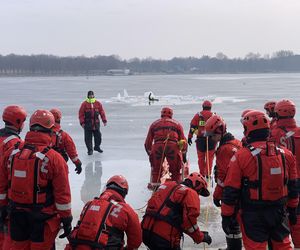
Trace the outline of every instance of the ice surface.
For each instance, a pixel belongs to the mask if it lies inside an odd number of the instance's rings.
[[[84,203],[100,193],[109,177],[115,174],[122,174],[126,176],[129,182],[130,188],[127,200],[135,209],[144,207],[151,194],[146,188],[149,178],[150,168],[143,144],[150,124],[160,116],[161,105],[171,105],[174,110],[174,118],[182,122],[187,134],[190,121],[195,113],[201,110],[201,102],[205,99],[213,100],[213,111],[223,116],[228,125],[228,130],[238,137],[242,138],[242,128],[239,121],[241,112],[245,109],[262,109],[265,102],[272,99],[291,98],[299,107],[300,101],[300,74],[256,74],[254,75],[211,75],[139,76],[83,77],[36,77],[0,78],[0,104],[2,112],[4,106],[11,104],[23,105],[30,115],[34,110],[41,108],[50,109],[54,107],[60,108],[63,113],[62,128],[70,133],[76,143],[80,158],[83,162],[84,170],[80,175],[75,175],[73,163],[69,163],[70,179],[72,191],[72,206],[75,224],[82,208]],[[83,131],[78,122],[78,110],[81,103],[85,99],[88,90],[94,90],[96,96],[103,104],[107,114],[108,126],[100,128],[103,134],[103,154],[95,153],[91,156],[87,156],[83,138]],[[222,246],[225,240],[224,235],[221,230],[219,210],[213,206],[211,198],[201,198],[201,216],[199,220],[199,224],[202,230],[207,230],[212,234],[213,240],[212,247]],[[191,162],[191,171],[197,170],[197,158],[194,144],[189,149],[188,155]],[[197,246],[186,236],[184,242],[184,249],[204,248],[202,244]],[[160,101],[149,104],[144,93],[151,90]],[[63,249],[64,241],[57,240],[58,249]],[[142,216],[143,208],[136,211]],[[28,118],[24,129],[28,130]]]

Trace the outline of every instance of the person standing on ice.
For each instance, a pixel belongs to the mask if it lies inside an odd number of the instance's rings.
[[[296,108],[295,104],[290,100],[286,100],[284,99],[277,102],[275,106],[275,111],[277,120],[276,122],[276,126],[272,128],[271,135],[271,139],[274,139],[278,144],[287,148],[292,152],[296,159],[296,163],[298,174],[298,182],[300,178],[300,129],[297,125],[295,120]],[[295,225],[290,225],[292,239],[295,247],[295,249],[300,249],[300,205],[298,205],[297,212],[297,216]]]
[[[27,115],[27,113],[23,107],[15,105],[6,106],[3,112],[2,117],[5,124],[4,128],[0,129],[0,163],[2,158],[6,151],[13,147],[17,143],[23,143],[19,135],[23,128]],[[10,237],[8,231],[8,221],[6,217],[7,215],[7,207],[3,205],[0,209],[0,250],[6,250],[10,249]],[[5,196],[0,194],[0,202],[6,198]]]
[[[224,184],[221,209],[222,219],[222,227],[225,233],[229,234],[234,223],[237,219],[241,227],[244,246],[245,250],[259,250],[266,249],[269,239],[272,243],[273,250],[292,250],[291,243],[289,237],[290,232],[288,222],[293,226],[297,223],[296,211],[298,204],[297,170],[294,157],[290,151],[285,148],[278,147],[274,141],[269,140],[270,122],[264,112],[258,111],[251,111],[246,114],[243,119],[244,134],[247,138],[248,145],[238,150],[231,159]],[[240,211],[236,208],[240,205]]]
[[[153,188],[157,187],[160,183],[163,165],[165,158],[166,158],[168,162],[172,180],[178,182],[182,181],[182,176],[181,172],[183,167],[183,160],[186,161],[185,156],[187,148],[186,138],[185,138],[182,125],[176,120],[172,119],[173,115],[173,110],[169,107],[164,107],[161,111],[161,118],[152,123],[148,131],[144,146],[149,158],[151,165],[151,181],[150,183]]]
[[[97,101],[94,95],[94,91],[88,91],[86,100],[82,103],[79,112],[79,118],[80,124],[84,129],[84,137],[86,146],[88,151],[88,155],[93,155],[93,145],[92,140],[94,135],[94,150],[101,153],[104,151],[100,147],[102,140],[102,136],[100,130],[100,123],[99,114],[105,127],[107,123],[105,112],[101,103]]]
[[[128,203],[125,202],[125,198],[128,192],[128,183],[125,177],[121,175],[114,175],[106,182],[106,190],[101,195],[86,203],[81,213],[80,218],[76,226],[71,233],[70,237],[68,237],[69,243],[65,248],[65,250],[94,250],[98,249],[117,250],[133,250],[138,249],[142,241],[142,234],[138,216]],[[126,233],[127,239],[127,246],[124,248],[124,233]]]
[[[270,127],[271,131],[275,126],[276,128],[276,121],[277,121],[275,109],[276,102],[274,101],[267,101],[269,102],[265,103],[264,108],[266,112],[266,113],[271,119],[270,123]]]
[[[29,125],[31,130],[26,134],[24,144],[17,144],[12,148],[6,151],[1,162],[0,168],[0,208],[7,206],[9,207],[9,227],[11,239],[11,250],[28,249],[39,249],[48,250],[52,249],[57,235],[60,229],[60,225],[62,222],[64,233],[59,238],[67,237],[71,231],[72,214],[71,213],[71,194],[68,177],[68,168],[66,163],[60,154],[51,148],[51,133],[55,122],[52,113],[46,110],[37,110],[31,115]]]
[[[204,130],[206,121],[214,114],[211,112],[212,104],[209,100],[205,100],[202,105],[203,111],[196,113],[190,123],[190,128],[188,136],[188,143],[190,147],[192,144],[192,140],[194,133],[196,136],[196,144],[198,159],[198,165],[200,173],[205,177],[209,177],[211,173],[214,156],[216,144],[211,138],[204,135]]]
[[[235,153],[242,147],[242,142],[234,138],[234,137],[231,133],[227,132],[226,125],[225,121],[219,115],[214,115],[208,119],[205,126],[205,135],[210,136],[215,143],[220,143],[216,151],[216,165],[214,171],[214,175],[215,181],[217,185],[214,191],[213,198],[214,203],[217,207],[221,207],[221,202],[224,184],[225,178],[227,173],[230,160]],[[227,247],[225,250],[242,250],[242,237],[239,225],[236,219],[231,225],[229,234],[226,234]],[[218,250],[222,250],[221,248]]]
[[[192,173],[180,184],[173,181],[168,181],[159,186],[158,190],[151,197],[148,202],[145,214],[141,223],[143,234],[143,243],[151,250],[180,250],[180,243],[183,233],[188,234],[194,241],[197,244],[204,242],[210,245],[212,241],[211,237],[208,232],[202,231],[198,228],[197,220],[200,214],[200,200],[199,195],[206,197],[210,194],[207,188],[207,182],[201,174],[195,172]]]
[[[76,166],[75,171],[78,174],[80,174],[82,170],[82,164],[78,156],[77,150],[74,142],[70,135],[65,131],[62,130],[60,124],[62,116],[62,112],[59,109],[55,108],[50,110],[50,111],[53,115],[55,119],[55,125],[53,129],[54,134],[53,141],[53,149],[60,153],[62,155],[66,162],[68,161],[69,157],[75,166]]]

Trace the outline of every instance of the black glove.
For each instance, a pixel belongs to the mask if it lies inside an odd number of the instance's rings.
[[[213,199],[213,201],[216,207],[221,207],[221,200],[217,199]]]
[[[288,212],[288,215],[289,221],[291,225],[296,225],[297,223],[297,208],[293,208],[289,207],[287,208]]]
[[[78,159],[75,163],[76,169],[75,167],[75,171],[78,175],[79,174],[82,172],[82,162]]]
[[[209,246],[212,242],[212,239],[208,232],[204,231],[201,232],[204,234],[204,237],[202,241],[208,244]]]
[[[5,221],[8,215],[7,208],[6,206],[2,206],[1,208],[0,206],[0,224],[3,224]]]
[[[59,236],[60,239],[67,237],[71,232],[72,228],[72,223],[71,225],[73,217],[71,216],[69,217],[61,218],[61,222],[63,225],[63,227],[64,233]]]
[[[190,147],[192,144],[192,138],[188,138],[188,143]]]
[[[222,227],[225,234],[227,235],[231,234],[232,230],[230,229],[232,229],[233,223],[235,219],[236,218],[234,218],[231,216],[223,216],[222,214]]]

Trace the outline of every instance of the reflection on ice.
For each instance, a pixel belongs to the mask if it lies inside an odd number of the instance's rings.
[[[95,197],[99,197],[101,191],[101,187],[102,167],[101,161],[97,160],[94,162],[90,162],[86,165],[85,170],[85,179],[81,189],[81,200],[82,200],[84,204]]]

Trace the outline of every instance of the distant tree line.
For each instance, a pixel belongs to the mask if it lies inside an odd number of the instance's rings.
[[[33,75],[99,75],[108,74],[109,70],[116,69],[128,69],[134,74],[152,74],[163,73],[167,74],[204,73],[255,73],[278,72],[300,72],[300,55],[296,55],[291,51],[282,50],[274,53],[272,56],[268,55],[261,56],[259,53],[249,53],[243,58],[236,58],[230,59],[224,54],[220,52],[214,57],[206,56],[198,57],[189,57],[185,58],[175,57],[169,60],[165,60],[148,58],[144,59],[135,58],[128,60],[123,60],[119,57],[114,55],[108,56],[103,56],[87,57],[83,56],[75,57],[61,57],[50,55],[18,55],[12,54],[4,56],[0,56],[0,76]]]

